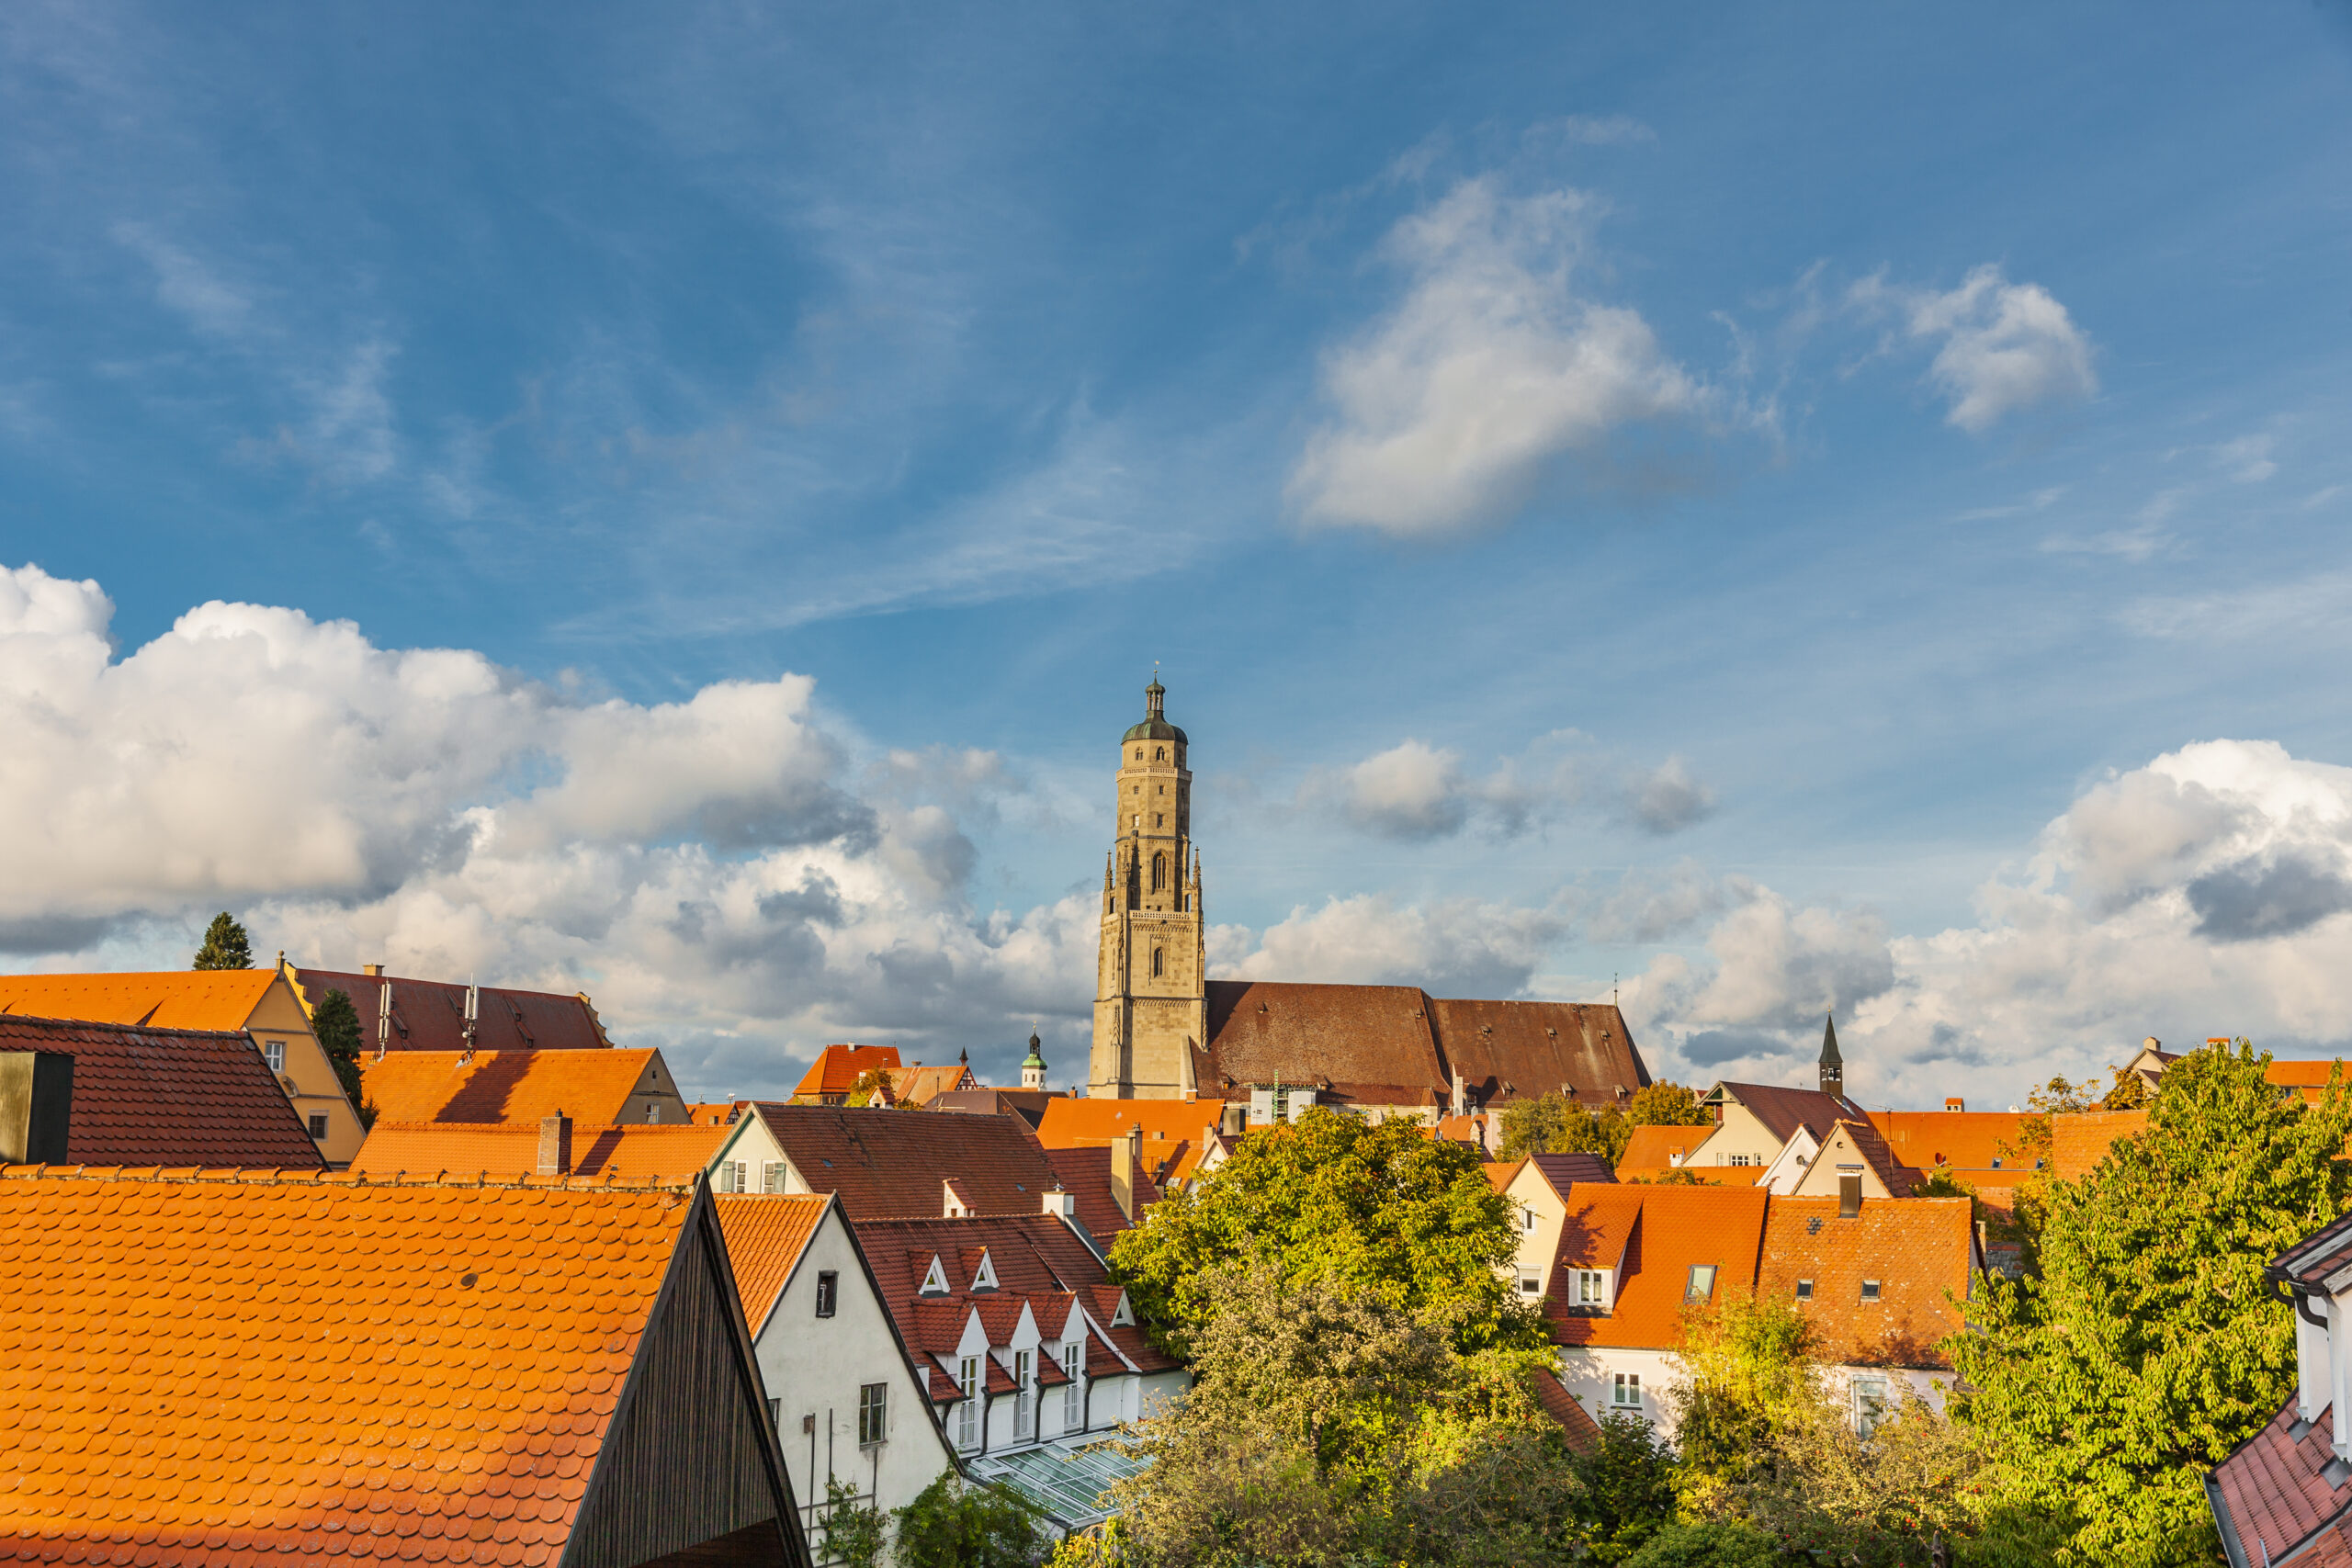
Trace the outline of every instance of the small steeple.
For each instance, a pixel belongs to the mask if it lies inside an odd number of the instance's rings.
[[[1154,679],[1146,689],[1148,708],[1147,719],[1160,719],[1164,717],[1163,708],[1165,691],[1155,671]]]
[[[1842,1097],[1842,1060],[1834,1029],[1834,1014],[1826,1016],[1824,1041],[1819,1059],[1819,1081],[1821,1092]]]
[[[1029,1054],[1021,1065],[1022,1085],[1024,1089],[1044,1089],[1046,1066],[1042,1056],[1040,1038],[1034,1029],[1029,1040]]]

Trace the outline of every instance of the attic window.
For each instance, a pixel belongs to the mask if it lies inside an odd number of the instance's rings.
[[[2002,1159],[1998,1156],[1994,1156],[1991,1161],[1991,1168],[1997,1169],[2002,1168]]]
[[[925,1295],[943,1294],[947,1292],[948,1285],[943,1264],[940,1258],[935,1255],[932,1258],[918,1293]]]
[[[1685,1303],[1703,1303],[1711,1299],[1717,1269],[1715,1265],[1692,1265],[1690,1269],[1685,1295]]]
[[[973,1291],[993,1290],[998,1288],[998,1281],[991,1260],[987,1251],[983,1249],[979,1262],[975,1271],[972,1285]]]
[[[1866,1280],[1861,1282],[1860,1300],[1865,1303],[1873,1303],[1879,1301],[1881,1296],[1881,1281],[1874,1280]]]
[[[1801,1279],[1796,1283],[1795,1292],[1796,1299],[1804,1301],[1812,1299],[1814,1292],[1814,1281],[1809,1279]]]

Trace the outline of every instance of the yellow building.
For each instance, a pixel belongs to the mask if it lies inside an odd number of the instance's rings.
[[[243,1032],[250,1034],[323,1157],[334,1167],[347,1166],[360,1146],[365,1132],[311,1028],[309,1010],[280,971],[257,969],[16,976],[0,977],[0,1012],[94,1022]]]

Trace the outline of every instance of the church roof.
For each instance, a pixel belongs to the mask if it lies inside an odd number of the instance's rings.
[[[1435,1000],[1430,1003],[1440,1052],[1449,1068],[1463,1075],[1477,1099],[1530,1097],[1571,1089],[1580,1102],[1613,1102],[1621,1087],[1628,1096],[1651,1081],[1618,1009],[1612,1005],[1540,1001]]]

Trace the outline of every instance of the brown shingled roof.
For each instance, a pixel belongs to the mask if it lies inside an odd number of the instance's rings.
[[[114,1025],[0,1015],[0,1051],[51,1053],[74,1059],[66,1147],[69,1163],[92,1166],[251,1167],[309,1170],[322,1168],[324,1161],[251,1037],[240,1032]]]
[[[1134,1197],[1136,1212],[1132,1221],[1118,1208],[1111,1185],[1111,1160],[1124,1156],[1124,1147],[1099,1146],[1046,1150],[1046,1157],[1062,1187],[1075,1197],[1079,1221],[1091,1236],[1106,1249],[1114,1236],[1142,1220],[1150,1206],[1159,1201],[1162,1194],[1148,1172],[1152,1162],[1147,1155],[1143,1169],[1136,1172]]]
[[[1446,1067],[1465,1077],[1470,1093],[1481,1103],[1496,1098],[1530,1098],[1571,1088],[1578,1102],[1593,1105],[1618,1104],[1621,1086],[1627,1096],[1652,1081],[1619,1010],[1614,1005],[1558,1002],[1434,999],[1430,1004],[1438,1047]]]
[[[853,1223],[888,1218],[922,1218],[943,1214],[945,1182],[953,1179],[978,1213],[998,1215],[1043,1214],[1045,1195],[1057,1185],[1056,1171],[1032,1130],[1019,1118],[937,1114],[882,1109],[790,1105],[763,1100],[757,1111],[796,1169],[814,1190],[836,1192]]]
[[[1820,1091],[1780,1086],[1724,1082],[1710,1092],[1709,1100],[1719,1093],[1727,1093],[1753,1114],[1783,1145],[1802,1124],[1819,1141],[1826,1141],[1838,1120],[1849,1119],[1867,1120],[1867,1113],[1853,1101]]]
[[[1200,1084],[1204,1093],[1227,1094],[1231,1086],[1282,1083],[1398,1096],[1386,1103],[1433,1103],[1446,1081],[1422,991],[1409,987],[1209,981],[1206,985],[1209,1077]],[[1385,1102],[1355,1092],[1345,1096],[1367,1103]]]
[[[344,990],[359,1014],[364,1043],[371,1049],[378,1043],[381,987],[390,986],[393,999],[393,1025],[388,1049],[456,1051],[463,1048],[465,985],[405,977],[373,976],[288,965],[306,1008],[315,1010],[329,989]],[[518,1049],[603,1049],[612,1044],[585,993],[548,993],[481,986],[478,990],[476,1048],[482,1051]]]

